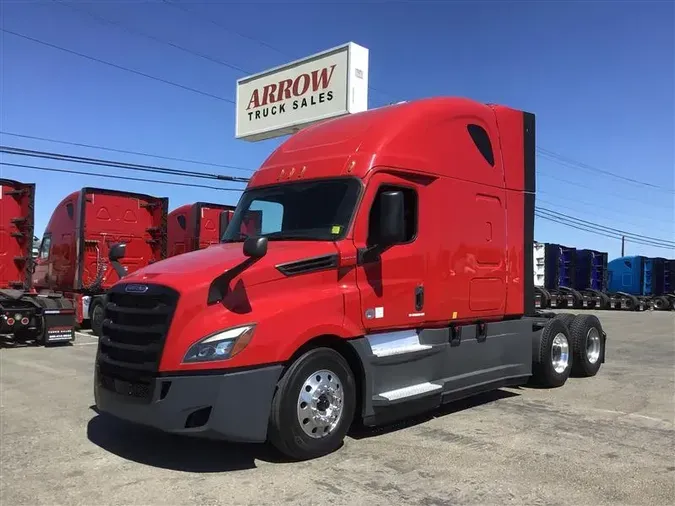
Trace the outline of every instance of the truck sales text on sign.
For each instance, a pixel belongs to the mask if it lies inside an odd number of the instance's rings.
[[[368,49],[349,42],[344,45],[274,69],[238,80],[236,108],[236,137],[253,141],[276,137],[292,133],[317,121],[367,110],[368,68]]]

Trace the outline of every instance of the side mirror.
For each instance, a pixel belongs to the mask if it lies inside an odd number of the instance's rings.
[[[126,243],[116,243],[109,247],[109,252],[108,257],[111,262],[115,262],[120,260],[120,259],[124,258],[126,251]]]
[[[245,256],[255,259],[263,258],[266,255],[268,246],[268,239],[265,237],[249,237],[245,239],[243,246],[243,252]]]
[[[403,241],[405,237],[404,196],[401,191],[385,191],[380,197],[379,236],[379,246],[387,246],[398,243]]]

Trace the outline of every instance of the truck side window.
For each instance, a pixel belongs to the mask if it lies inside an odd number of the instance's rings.
[[[400,244],[405,244],[413,241],[417,234],[418,212],[418,204],[416,191],[410,188],[390,185],[386,185],[379,188],[371,209],[369,217],[368,237],[367,241],[368,247],[377,243],[379,236],[378,225],[379,227],[379,200],[383,192],[394,190],[401,191],[404,196],[404,215],[406,223],[406,231],[405,238]]]
[[[475,124],[468,124],[467,127],[468,132],[477,148],[489,164],[494,167],[495,163],[494,156],[489,136],[486,130],[480,126]]]
[[[49,258],[50,249],[51,241],[51,235],[45,235],[41,244],[39,252],[39,257],[41,260],[45,260]]]
[[[66,204],[66,209],[68,217],[72,220],[74,216],[74,207],[72,203],[70,202]]]
[[[179,225],[182,230],[185,230],[186,228],[186,220],[185,215],[178,215],[176,218]]]

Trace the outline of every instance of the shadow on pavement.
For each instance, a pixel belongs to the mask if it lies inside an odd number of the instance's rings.
[[[258,444],[239,444],[193,438],[165,433],[119,420],[104,414],[99,414],[90,420],[87,426],[87,436],[90,441],[101,448],[124,459],[155,467],[195,473],[213,473],[257,468],[255,460],[277,463],[286,462],[270,445]]]
[[[88,422],[87,436],[90,441],[105,450],[122,458],[154,467],[197,473],[213,473],[256,468],[256,460],[274,463],[289,463],[269,444],[240,444],[208,440],[168,434],[148,428],[129,423],[104,414],[98,414]],[[375,428],[355,426],[347,436],[357,440],[385,434],[417,425],[433,419],[519,395],[514,391],[497,390],[450,403],[438,409],[401,421]],[[92,410],[97,412],[96,407],[91,405]]]
[[[354,428],[350,431],[349,436],[357,440],[390,433],[418,425],[439,417],[450,415],[455,413],[508,398],[519,396],[517,392],[502,390],[494,390],[468,398],[451,402],[436,409],[407,419],[377,427],[372,428],[360,426]],[[517,387],[511,390],[520,390]]]

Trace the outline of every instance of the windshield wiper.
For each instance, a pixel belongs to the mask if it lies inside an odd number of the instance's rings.
[[[315,237],[310,235],[298,234],[287,233],[281,232],[274,232],[276,233],[266,234],[261,237],[265,237],[270,241],[293,240],[305,240],[310,241],[319,239]]]

